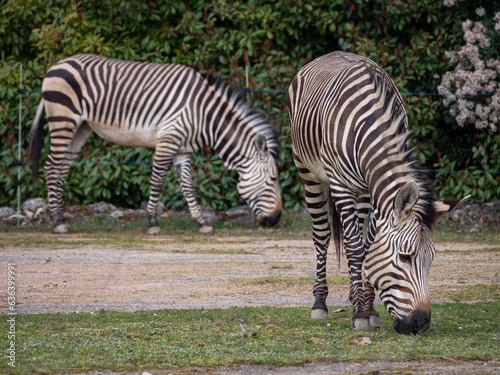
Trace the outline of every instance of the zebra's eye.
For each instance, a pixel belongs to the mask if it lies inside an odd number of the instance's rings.
[[[401,253],[399,253],[399,260],[403,263],[411,264],[411,256],[407,254]]]

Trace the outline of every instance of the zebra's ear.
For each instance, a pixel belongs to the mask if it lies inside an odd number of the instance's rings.
[[[267,141],[264,135],[263,135],[259,133],[256,135],[255,144],[258,151],[261,156],[267,156],[269,152],[268,149],[267,145]]]
[[[469,200],[470,196],[469,194],[468,196],[467,196],[460,200],[452,200],[436,201],[433,203],[436,211],[437,216],[440,218],[452,212],[460,206],[465,202]]]
[[[412,179],[399,189],[396,195],[394,202],[394,216],[396,223],[400,222],[408,217],[413,207],[419,198],[419,191],[418,186]]]

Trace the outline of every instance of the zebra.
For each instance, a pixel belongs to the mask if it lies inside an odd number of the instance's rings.
[[[230,86],[218,77],[205,77],[188,66],[176,64],[159,64],[120,60],[88,54],[80,54],[61,60],[48,70],[42,84],[42,96],[31,131],[30,154],[33,180],[37,180],[43,137],[42,130],[44,109],[48,120],[50,139],[50,150],[45,167],[45,177],[48,195],[50,217],[53,223],[52,233],[67,233],[70,227],[63,221],[62,193],[63,185],[72,163],[76,159],[89,136],[94,133],[110,142],[126,146],[154,148],[150,194],[146,212],[149,221],[148,234],[158,233],[157,206],[168,168],[173,164],[180,179],[181,188],[193,220],[200,225],[199,233],[213,233],[213,227],[206,220],[194,195],[191,171],[193,152],[208,148],[217,153],[227,169],[238,171],[237,190],[251,208],[257,221],[264,226],[274,226],[280,219],[282,204],[275,158],[279,158],[280,144],[278,133],[264,114],[246,100],[242,92]]]
[[[333,228],[334,242],[340,264],[340,248],[343,243],[347,259],[350,282],[349,299],[353,305],[352,328],[362,330],[379,327],[379,316],[374,307],[375,289],[394,320],[393,328],[401,334],[421,334],[430,326],[431,308],[428,283],[429,269],[435,255],[435,248],[430,236],[430,232],[439,216],[450,212],[458,202],[436,201],[432,186],[411,155],[409,125],[403,101],[395,85],[386,72],[371,60],[354,54],[336,51],[322,56],[305,65],[292,80],[287,93],[287,102],[291,126],[293,159],[305,189],[305,201],[312,220],[312,236],[317,258],[316,281],[313,288],[315,301],[311,311],[311,319],[326,319],[328,312],[326,301],[328,290],[326,279],[327,252]]]

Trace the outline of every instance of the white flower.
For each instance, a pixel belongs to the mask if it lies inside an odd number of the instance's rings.
[[[465,45],[456,51],[447,52],[446,56],[452,64],[456,64],[455,70],[445,73],[438,88],[438,92],[444,96],[443,105],[449,109],[449,113],[454,117],[460,126],[472,125],[479,129],[486,129],[493,132],[497,132],[500,115],[500,95],[496,94],[492,96],[482,95],[486,93],[498,93],[500,89],[500,60],[494,59],[483,60],[484,52],[489,56],[490,40],[487,36],[487,30],[483,23],[467,20],[462,23]],[[494,18],[496,31],[500,31],[500,12],[496,12]],[[477,8],[476,13],[482,18],[485,14],[485,8]]]

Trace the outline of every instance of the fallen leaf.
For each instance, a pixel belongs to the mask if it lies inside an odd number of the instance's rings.
[[[358,339],[354,338],[351,340],[351,344],[356,345],[368,345],[372,343],[370,338],[368,337],[363,337],[360,342]]]
[[[312,337],[306,340],[306,342],[310,344],[317,344],[321,343],[321,340],[317,337]]]
[[[340,309],[333,310],[332,313],[337,313],[343,312],[347,311],[343,308],[338,308]]]

